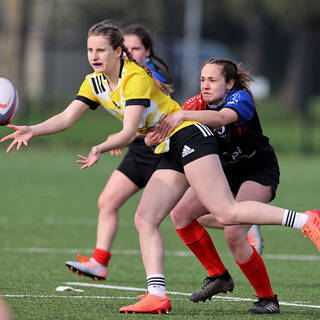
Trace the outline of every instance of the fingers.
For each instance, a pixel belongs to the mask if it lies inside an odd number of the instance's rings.
[[[110,151],[110,155],[113,156],[118,156],[122,155],[122,149],[120,148],[116,148],[118,149],[114,149]]]
[[[158,130],[159,134],[164,138],[170,135],[171,131],[171,126],[166,123],[163,120],[163,123],[162,121]]]
[[[16,132],[13,133],[8,135],[2,138],[1,138],[0,142],[3,142],[9,139],[14,139],[16,136]],[[10,125],[7,125],[7,127],[13,130],[17,130],[22,127],[20,126],[12,125],[8,124]]]
[[[87,160],[77,160],[76,163],[78,163],[82,164],[87,162]]]
[[[80,160],[76,160],[76,163],[82,164],[84,165],[79,168],[82,170],[88,168],[95,164],[97,161],[97,159],[95,158],[85,157],[79,154],[78,153],[78,158],[79,156]]]
[[[19,126],[14,125],[10,124],[8,124],[7,127],[11,129],[16,130]]]
[[[94,165],[92,164],[95,164],[95,161],[91,161],[91,163],[89,160],[88,162],[84,164],[84,165],[80,167],[80,170],[82,170],[90,167]]]
[[[145,143],[150,147],[150,146],[157,145],[163,141],[164,139],[158,132],[154,131],[149,133],[148,133],[145,139]]]
[[[78,153],[78,157],[82,160],[77,159],[79,160],[76,160],[76,163],[83,164],[89,163],[87,162],[90,160],[86,157],[79,154]]]
[[[87,159],[85,160],[77,160],[76,163],[83,164],[80,168],[80,170],[82,170],[90,166]]]
[[[79,154],[77,156],[82,159],[85,160],[89,159],[88,158],[83,156]],[[80,160],[79,159],[79,161],[80,161]]]
[[[9,139],[10,139],[10,135],[3,137],[0,141],[1,142],[3,142]]]
[[[15,141],[13,141],[9,146],[6,151],[6,153],[9,153],[13,148],[17,142]]]

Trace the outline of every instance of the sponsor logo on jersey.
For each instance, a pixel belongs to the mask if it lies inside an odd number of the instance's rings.
[[[183,158],[188,155],[194,152],[195,151],[194,149],[189,147],[190,146],[184,145],[182,153],[182,158]]]

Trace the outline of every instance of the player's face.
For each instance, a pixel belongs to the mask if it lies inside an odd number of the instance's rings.
[[[144,64],[146,60],[149,56],[150,54],[150,50],[145,48],[141,41],[139,37],[135,35],[125,35],[124,38],[124,43],[133,57],[138,63],[143,64]]]
[[[87,41],[87,50],[88,60],[91,66],[95,72],[104,73],[107,75],[114,70],[117,66],[117,62],[120,58],[122,51],[120,47],[115,50],[110,46],[108,38],[98,35],[96,36],[90,36]]]
[[[224,100],[227,95],[229,90],[232,88],[233,82],[229,81],[227,84],[224,77],[222,74],[223,66],[215,64],[205,64],[201,72],[200,84],[202,94],[205,101],[213,104],[217,104]]]

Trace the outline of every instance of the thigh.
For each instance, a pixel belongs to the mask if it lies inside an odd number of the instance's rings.
[[[142,219],[147,222],[153,225],[159,225],[177,203],[189,186],[185,175],[177,171],[164,169],[155,171],[144,190],[136,214],[136,218]]]
[[[267,203],[271,200],[273,193],[271,186],[266,186],[254,181],[245,181],[240,187],[236,196],[236,201],[243,201],[252,200]],[[235,225],[233,226],[227,226],[224,228],[224,232],[227,239],[245,239],[248,231],[252,225]]]
[[[223,171],[220,160],[218,155],[209,155],[198,159],[188,164],[184,168],[185,172],[190,185],[204,206],[212,213],[219,213],[228,212],[231,205],[233,205],[235,201],[226,178]]]
[[[109,203],[113,203],[117,206],[121,206],[125,201],[138,191],[141,189],[135,184],[124,174],[120,170],[115,170],[111,175],[106,185],[100,195],[100,201],[108,201]]]
[[[242,183],[236,196],[236,200],[238,201],[242,201],[251,200],[267,203],[272,199],[273,194],[272,187],[267,185],[263,185],[257,182],[253,181],[244,181],[246,182]]]

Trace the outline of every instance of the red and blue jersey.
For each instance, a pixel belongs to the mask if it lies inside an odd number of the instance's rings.
[[[223,167],[233,167],[240,170],[252,170],[256,167],[264,163],[269,163],[275,159],[275,153],[267,137],[263,133],[257,111],[250,93],[244,90],[231,90],[228,94],[225,100],[218,105],[210,105],[204,101],[201,93],[187,100],[182,107],[185,110],[212,110],[219,111],[224,108],[229,108],[235,111],[238,115],[238,121],[218,128],[214,128],[219,140],[219,154]]]

